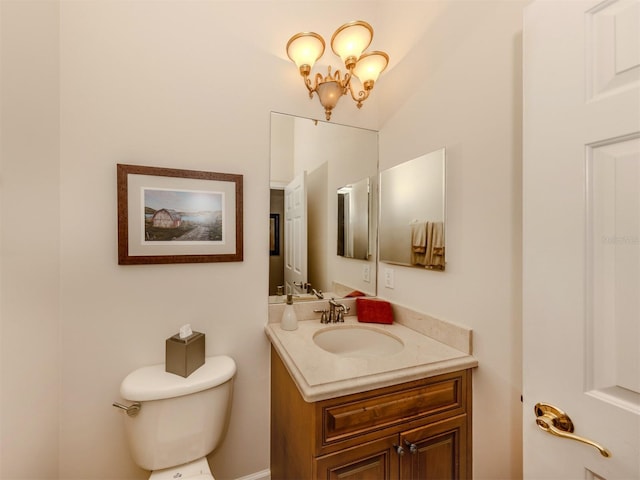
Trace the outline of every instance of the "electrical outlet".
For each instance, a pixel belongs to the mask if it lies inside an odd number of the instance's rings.
[[[370,265],[366,264],[363,267],[362,273],[362,277],[363,281],[369,283],[370,281]]]
[[[385,268],[384,272],[385,286],[387,288],[393,289],[394,287],[394,270],[390,268]]]

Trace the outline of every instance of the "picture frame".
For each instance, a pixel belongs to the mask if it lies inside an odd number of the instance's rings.
[[[269,248],[270,256],[276,256],[280,255],[280,214],[274,213],[270,213],[269,236]]]
[[[118,259],[119,265],[145,264],[171,264],[243,261],[243,175],[124,164],[117,164]]]

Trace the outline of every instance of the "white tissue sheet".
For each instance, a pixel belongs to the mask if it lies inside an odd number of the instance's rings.
[[[179,331],[179,335],[180,339],[184,339],[192,335],[193,333],[192,329],[190,324],[187,324],[180,327]]]

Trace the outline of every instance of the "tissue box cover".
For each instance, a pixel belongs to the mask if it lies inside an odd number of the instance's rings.
[[[171,337],[166,340],[166,349],[165,368],[166,372],[176,374],[186,378],[193,372],[205,363],[205,334],[198,332],[193,332],[193,334],[183,339],[177,334]]]
[[[391,304],[387,301],[357,297],[356,300],[357,317],[359,322],[368,323],[393,324],[393,314]]]

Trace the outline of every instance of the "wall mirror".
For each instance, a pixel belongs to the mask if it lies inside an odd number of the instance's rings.
[[[375,131],[271,112],[270,234],[269,299],[272,303],[284,301],[283,295],[290,291],[300,300],[317,298],[311,290],[322,291],[325,298],[340,297],[361,292],[367,295],[376,295],[377,187],[369,179],[376,178],[378,169],[378,135]],[[349,186],[361,185],[363,181],[369,185],[368,240],[363,252],[354,244],[354,256],[338,255],[338,189]],[[354,226],[352,232],[362,233],[361,225]]]
[[[439,271],[445,270],[445,148],[438,150],[403,163],[381,172],[380,177],[379,255],[382,262]]]

